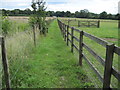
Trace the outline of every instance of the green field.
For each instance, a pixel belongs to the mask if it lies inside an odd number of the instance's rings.
[[[76,57],[70,52],[69,47],[67,47],[65,42],[63,41],[62,36],[58,27],[56,19],[55,21],[51,23],[47,37],[37,35],[37,47],[35,48],[33,43],[32,32],[31,30],[27,32],[19,32],[12,34],[13,35],[6,38],[7,53],[9,62],[10,72],[11,87],[14,88],[88,88],[95,87],[94,85],[86,74],[86,73],[82,68],[77,65],[78,63],[78,61]],[[4,88],[4,84],[3,82],[3,86]]]
[[[102,84],[99,80],[97,76],[95,74],[90,68],[87,63],[83,59],[83,65],[81,68],[78,64],[78,54],[76,51],[74,54],[70,52],[70,47],[67,47],[65,42],[64,41],[57,23],[57,20],[55,20],[51,23],[49,28],[49,32],[46,37],[42,36],[39,35],[39,31],[38,30],[36,31],[37,35],[36,34],[37,45],[38,46],[34,47],[33,37],[33,33],[27,21],[23,23],[21,19],[20,18],[20,22],[19,22],[12,20],[11,30],[6,38],[7,55],[9,63],[11,84],[12,88],[102,88]],[[87,28],[83,27],[78,28],[75,24],[77,22],[72,22],[70,25],[96,36],[115,44],[118,45],[118,35],[117,22],[101,22],[101,24],[100,28]],[[105,48],[93,41],[85,37],[84,38],[84,42],[88,45],[102,57],[105,58],[106,51]],[[95,59],[90,53],[85,50],[84,51],[84,52],[90,60],[92,62],[102,75],[104,74],[104,69],[102,65],[98,62]],[[118,57],[116,54],[114,58],[113,64],[115,68],[118,68]],[[116,79],[112,77],[112,86],[116,88],[118,83]],[[77,32],[75,33],[76,37],[79,37],[79,34]],[[67,23],[67,21],[63,20],[64,23]],[[78,45],[77,41],[75,43]],[[4,88],[4,83],[3,86]]]
[[[71,20],[69,25],[77,28],[84,31],[96,36],[108,41],[108,42],[115,43],[117,46],[118,44],[118,21],[116,20],[117,21],[113,20],[103,20],[105,21],[101,20],[100,21],[100,28],[92,27],[89,28],[85,27],[78,27],[78,21],[77,20],[82,20],[80,21],[85,20],[90,20],[88,21],[92,20],[90,21],[94,20],[92,21],[97,21],[99,20],[89,19],[76,19],[76,21],[74,19],[72,20],[71,18],[72,22]],[[66,19],[62,19],[63,22],[67,24],[68,24],[68,21]]]
[[[70,22],[69,25],[72,27],[74,27],[80,30],[84,31],[88,33],[104,40],[108,41],[108,42],[116,44],[118,47],[118,33],[117,20],[116,22],[114,21],[101,21],[100,26],[100,28],[93,27],[87,28],[89,27],[80,27],[78,28],[78,22],[73,19],[74,20]],[[100,56],[104,59],[105,59],[106,54],[106,50],[105,48],[94,41],[84,36],[83,38],[83,42],[86,44]],[[104,73],[104,68],[90,53],[85,49],[83,49],[83,52],[92,63],[95,67],[100,73],[103,77]],[[113,65],[118,71],[118,55],[115,54],[114,56]],[[112,78],[112,85],[113,87],[117,87],[118,83],[117,85],[118,81],[113,77]],[[79,38],[79,34],[78,32],[74,32],[74,35],[78,38]],[[66,19],[61,19],[61,21],[62,21],[66,24],[68,24],[68,21],[64,20]],[[75,46],[76,44],[78,48],[79,47],[78,45],[79,43],[75,40],[74,39]],[[87,68],[88,72],[90,71]],[[69,31],[71,32],[70,28]],[[91,74],[90,77],[92,77]],[[95,78],[92,79],[95,80]],[[81,20],[80,18],[79,20]],[[88,20],[87,18],[86,20]],[[99,83],[98,85],[100,85]]]

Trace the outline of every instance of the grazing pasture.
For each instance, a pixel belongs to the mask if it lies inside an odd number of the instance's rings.
[[[107,21],[109,22],[105,21],[102,21],[100,24],[100,28],[97,28],[93,27],[95,28],[89,27],[91,28],[85,27],[78,27],[77,20],[72,19],[74,20],[70,22],[72,23],[69,23],[70,26],[73,27],[78,28],[76,29],[82,30],[90,34],[100,38],[109,42],[112,43],[116,44],[118,47],[118,32],[117,21]],[[106,48],[103,47],[92,40],[84,36],[83,42],[87,43],[85,44],[87,45],[99,55],[103,58],[105,58],[106,54]],[[104,67],[100,64],[96,60],[86,49],[83,49],[84,54],[85,54],[95,67],[95,69],[96,67],[102,76],[103,76],[104,72]],[[93,79],[91,80],[95,83],[98,83],[95,85],[102,86],[102,84],[99,84],[97,79],[96,81],[96,78],[92,72],[91,74],[92,70],[91,72],[87,63],[86,65],[86,63],[83,59],[83,66],[86,71],[87,72],[88,72],[89,77]],[[119,70],[118,67],[118,55],[114,54],[113,66],[118,70]],[[112,85],[112,87],[116,87],[118,86],[118,82],[113,76],[111,82],[113,82]],[[75,37],[79,38],[79,34],[78,32],[74,32]],[[61,21],[67,24],[68,24],[68,22],[66,19],[61,19]],[[76,44],[79,49],[79,43],[75,40],[74,39],[75,46]],[[71,32],[71,29],[69,29],[69,32]],[[78,55],[77,53],[74,55]],[[79,20],[81,20],[80,18]],[[71,38],[70,39],[71,41]]]
[[[33,37],[33,33],[31,27],[28,22],[29,17],[8,17],[11,22],[11,25],[10,30],[7,36],[6,37],[6,44],[8,63],[9,63],[10,75],[11,87],[14,88],[102,88],[102,84],[99,80],[95,73],[91,70],[88,64],[83,59],[83,65],[81,68],[78,64],[78,61],[79,62],[77,57],[78,55],[77,51],[75,51],[75,54],[72,54],[67,46],[65,46],[66,44],[63,40],[56,20],[55,20],[50,24],[47,36],[45,38],[42,34],[40,37],[38,29],[37,31],[36,29],[36,37],[37,45],[38,46],[34,47]],[[70,26],[73,26],[79,29],[98,37],[109,42],[114,43],[118,46],[118,36],[117,21],[105,20],[100,20],[100,28],[90,27],[91,28],[82,27],[78,27],[78,26],[77,22],[76,24],[77,18],[75,21],[71,21]],[[100,45],[86,37],[83,37],[85,43],[103,58],[105,58],[106,54],[106,49]],[[104,73],[104,68],[88,51],[84,49],[84,52],[95,67],[95,69],[96,67],[102,76]],[[118,55],[114,54],[113,66],[118,69]],[[112,87],[117,88],[118,86],[118,82],[112,75]],[[65,23],[68,24],[67,19],[72,19],[70,18],[64,18],[60,19]],[[79,38],[79,34],[77,32],[73,34],[78,38]],[[0,82],[3,86],[1,87],[5,87],[5,83],[4,82]],[[74,43],[79,47],[79,43],[75,41]],[[0,68],[2,68],[2,62],[0,62]],[[49,19],[53,19],[52,17],[48,17],[47,20]],[[79,20],[87,20],[85,19],[78,19]],[[0,69],[0,72],[2,72],[2,69]],[[0,76],[4,74],[0,73]],[[1,80],[3,78],[1,77],[0,77]],[[71,31],[71,29],[68,30]]]
[[[108,41],[116,44],[117,46],[118,44],[118,21],[116,20],[103,20],[97,19],[99,20],[93,19],[80,19],[76,18],[78,19],[72,18],[73,19],[70,18],[71,21],[70,21],[69,25],[77,28],[84,31],[96,36]],[[83,21],[81,20],[88,21],[100,21],[100,28],[92,27],[78,27],[78,20]],[[70,19],[66,18],[62,19],[64,18],[61,19],[64,23],[68,24],[68,20]]]
[[[70,52],[68,46],[64,47],[65,45],[65,43],[64,43],[57,24],[57,21],[54,21],[50,26],[49,32],[47,36],[48,37],[40,36],[38,31],[36,31],[37,33],[37,45],[38,46],[34,47],[32,35],[33,35],[31,28],[26,31],[22,30],[24,28],[21,28],[21,32],[15,32],[16,30],[12,32],[12,35],[7,36],[6,39],[6,44],[8,61],[9,65],[10,75],[11,87],[14,88],[90,88],[94,87],[94,85],[89,79],[89,77],[87,77],[85,72],[78,66],[76,64],[76,57]],[[5,83],[3,82],[3,86],[1,87],[5,87]],[[14,28],[19,28],[15,26]],[[17,22],[15,23],[19,23],[20,24],[21,23]],[[28,24],[27,21],[26,24]],[[66,52],[67,50],[67,54]]]

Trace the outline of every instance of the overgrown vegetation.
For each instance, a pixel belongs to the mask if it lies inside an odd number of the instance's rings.
[[[76,58],[70,51],[69,49],[64,42],[60,33],[60,31],[57,25],[57,21],[54,21],[51,25],[49,29],[50,32],[48,34],[46,38],[42,36],[39,36],[39,32],[37,35],[38,39],[38,44],[35,49],[32,42],[33,41],[31,37],[32,33],[33,32],[25,32],[16,34],[12,37],[11,38],[7,38],[7,48],[8,58],[10,65],[10,76],[11,80],[12,88],[92,88],[95,86],[94,85],[89,79],[89,77],[87,77],[85,72],[80,67],[76,65],[78,62]]]
[[[10,20],[9,17],[5,16],[2,16],[0,20],[1,20],[1,26],[0,31],[0,35],[2,35],[6,37],[7,36],[11,36],[16,33],[20,32],[27,31],[30,29],[30,25],[28,23],[24,22],[19,22],[21,21],[17,22],[19,21]]]
[[[32,32],[30,24],[27,22],[22,22],[25,20],[21,21],[23,20],[16,20],[18,21],[10,20],[9,18],[5,18],[10,22],[10,26],[6,28],[8,28],[11,29],[7,32],[6,36],[6,40],[7,54],[9,64],[10,74],[11,87],[17,87],[21,88],[19,87],[21,84],[21,79],[24,80],[25,80],[25,76],[24,78],[20,78],[23,77],[23,76],[26,71],[27,65],[28,62],[25,61],[30,59],[30,57],[28,58],[29,55],[32,55],[30,54],[35,52],[34,51],[35,47],[34,49],[33,39],[35,39],[31,36],[33,36],[33,32]],[[40,38],[39,32],[40,31],[36,30],[36,40],[40,41],[39,40]],[[47,20],[45,21],[48,22],[49,25],[51,23],[53,19]],[[3,23],[2,27],[5,27]],[[3,83],[3,88],[4,86],[4,82],[1,83]],[[2,74],[0,70],[0,75]],[[28,76],[27,76],[28,78],[30,77]],[[7,24],[6,22],[5,25]],[[23,72],[24,72],[24,73],[20,73]],[[0,34],[2,34],[1,32]],[[1,53],[0,55],[1,57]],[[1,64],[0,66],[1,68]],[[2,80],[4,81],[4,79]]]
[[[42,34],[46,35],[46,28],[47,30],[46,25],[46,21],[45,23],[46,18],[46,14],[45,10],[46,10],[45,6],[45,2],[43,0],[39,0],[35,2],[34,0],[33,1],[31,6],[33,9],[33,15],[31,16],[29,21],[32,26],[33,29],[37,29],[38,28],[40,32],[40,34]]]
[[[8,20],[8,18],[4,16],[5,17],[2,17],[1,21],[2,19],[2,32],[3,36],[5,36],[11,31],[11,27],[10,29],[12,23]]]

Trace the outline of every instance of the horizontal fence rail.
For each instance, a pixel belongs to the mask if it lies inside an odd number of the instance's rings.
[[[113,62],[113,58],[114,54],[118,54],[116,55],[120,56],[120,47],[116,46],[113,44],[101,39],[97,37],[87,33],[83,31],[82,31],[70,26],[63,23],[59,20],[58,19],[58,24],[59,26],[64,39],[67,43],[68,46],[70,42],[71,46],[71,52],[74,52],[74,48],[78,51],[79,55],[79,63],[81,67],[82,65],[82,58],[87,62],[99,78],[100,80],[103,84],[103,88],[112,88],[110,87],[111,85],[111,75],[113,75],[120,83],[120,71],[116,70],[113,66],[112,64]],[[84,42],[82,41],[84,40],[83,36],[84,36],[94,41],[99,44],[105,48],[106,48],[106,58],[104,59],[101,57]],[[97,62],[100,62],[103,67],[104,65],[104,74],[102,77],[98,71],[90,61],[84,53],[83,55],[83,48],[85,49],[93,56],[99,61]],[[79,34],[79,38],[77,38],[74,34],[74,32],[78,32]],[[74,40],[79,43],[79,47],[78,48],[76,44],[75,46]]]

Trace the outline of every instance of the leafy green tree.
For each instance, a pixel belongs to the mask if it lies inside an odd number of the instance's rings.
[[[7,16],[3,16],[2,19],[2,32],[3,36],[6,36],[9,32],[11,30],[10,26],[11,28],[11,23],[8,19]]]
[[[65,17],[71,17],[71,12],[69,11],[67,11],[65,15]]]
[[[33,14],[30,18],[29,22],[31,25],[33,29],[34,37],[34,43],[36,47],[36,31],[35,33],[36,29],[39,29],[40,33],[40,34],[44,34],[46,37],[46,31],[47,31],[45,19],[46,19],[46,12],[45,11],[46,9],[44,0],[36,0],[38,1],[32,0],[32,5],[31,6],[33,9]]]
[[[102,19],[107,19],[107,12],[103,11],[102,14],[101,12],[99,18]]]

